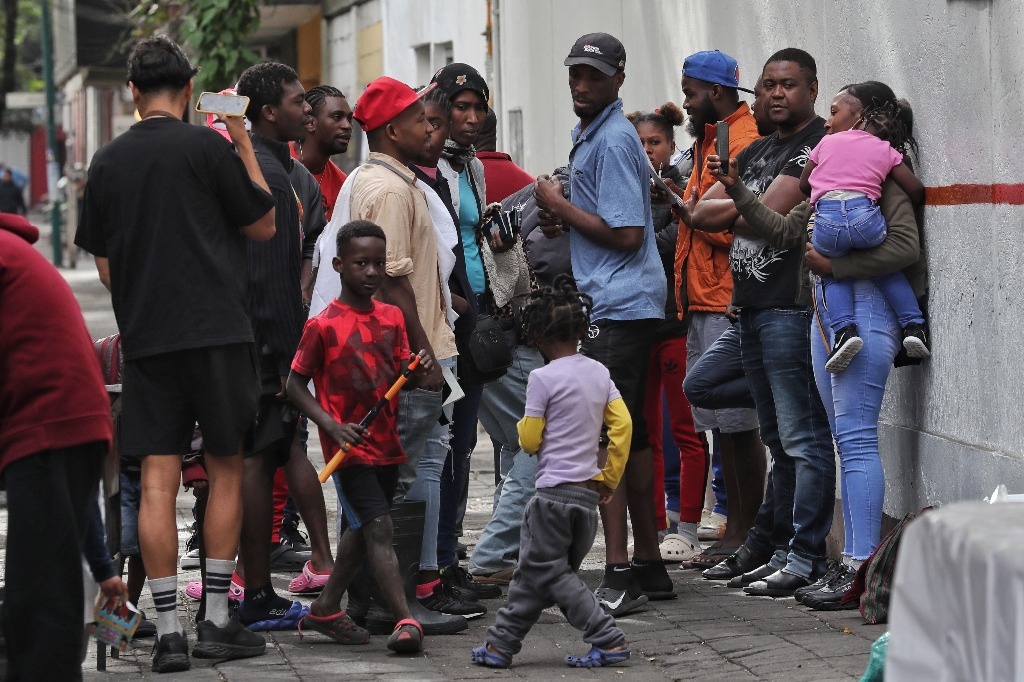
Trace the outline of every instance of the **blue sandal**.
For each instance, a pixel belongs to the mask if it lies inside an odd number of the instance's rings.
[[[472,650],[471,655],[471,660],[475,663],[486,667],[497,668],[507,668],[511,666],[512,658],[503,654],[489,650],[487,643]]]
[[[571,667],[588,668],[600,667],[622,662],[628,660],[631,655],[631,651],[627,649],[612,651],[603,650],[596,646],[592,646],[591,650],[583,656],[579,657],[572,655],[566,655],[565,660],[566,664]]]

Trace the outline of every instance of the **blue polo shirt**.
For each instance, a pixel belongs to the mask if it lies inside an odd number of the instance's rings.
[[[573,146],[569,157],[570,194],[572,203],[584,210],[599,215],[612,228],[644,225],[645,235],[643,245],[635,252],[617,250],[595,243],[577,231],[570,228],[570,250],[573,273],[578,289],[589,294],[594,300],[592,319],[626,320],[663,319],[666,296],[666,277],[656,246],[651,212],[648,163],[636,130],[623,114],[622,99],[617,99],[600,113],[581,134],[579,123],[572,132]]]

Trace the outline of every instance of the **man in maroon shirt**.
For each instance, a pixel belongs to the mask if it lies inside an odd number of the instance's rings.
[[[476,144],[476,156],[483,164],[485,177],[486,199],[487,204],[499,202],[535,181],[535,178],[517,165],[508,154],[496,151],[496,114],[489,107]]]
[[[32,246],[40,232],[22,216],[0,213],[0,377],[0,471],[8,498],[8,524],[5,573],[6,595],[3,622],[7,645],[7,679],[80,679],[83,641],[82,607],[84,599],[81,552],[104,458],[112,439],[110,404],[93,347],[76,299],[59,273]]]

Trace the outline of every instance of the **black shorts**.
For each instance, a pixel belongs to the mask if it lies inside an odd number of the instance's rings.
[[[244,436],[250,431],[256,418],[259,387],[254,347],[249,342],[177,351],[126,361],[123,374],[123,406],[120,427],[120,451],[122,456],[139,457],[156,454],[184,455],[189,452],[195,424],[199,424],[203,435],[205,452],[215,456],[230,456],[238,453]]]
[[[245,456],[263,455],[270,457],[270,461],[276,466],[284,466],[291,456],[291,447],[298,428],[299,413],[293,404],[276,396],[281,390],[281,380],[276,359],[274,355],[261,355],[259,361],[260,391],[256,424],[246,439],[245,448]]]
[[[644,415],[644,404],[649,350],[655,331],[662,321],[655,319],[631,320],[601,320],[592,321],[588,334],[582,340],[581,353],[605,365],[628,410],[632,420],[631,452],[645,449],[650,447]]]
[[[372,466],[357,464],[338,469],[336,475],[340,483],[339,501],[343,515],[342,531],[346,525],[354,530],[358,530],[367,523],[388,514],[392,505],[392,500],[398,483],[399,465]]]

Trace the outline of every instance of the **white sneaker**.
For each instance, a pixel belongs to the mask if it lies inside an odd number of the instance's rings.
[[[182,570],[192,570],[200,568],[200,564],[199,549],[197,548],[182,555],[180,562],[180,566]]]
[[[702,541],[711,541],[720,539],[725,532],[726,524],[726,516],[717,513],[713,513],[698,527],[697,534],[698,539]]]

